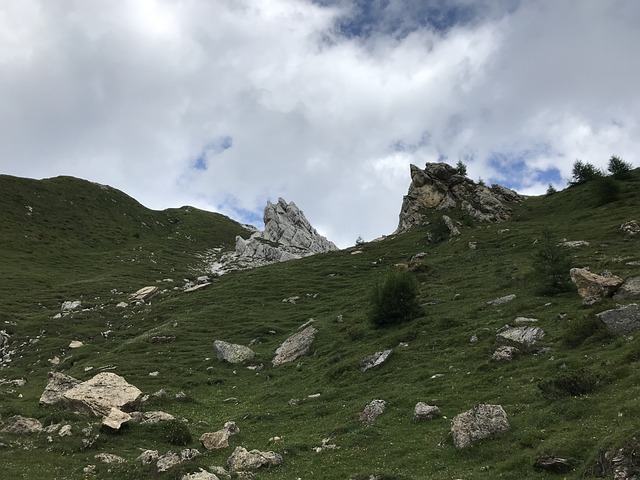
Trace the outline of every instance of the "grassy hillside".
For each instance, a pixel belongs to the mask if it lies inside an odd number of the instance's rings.
[[[557,478],[591,478],[598,470],[592,468],[604,452],[627,444],[640,432],[640,337],[614,337],[599,331],[580,330],[593,313],[615,306],[611,299],[587,308],[576,292],[542,296],[532,260],[543,231],[548,228],[556,239],[588,240],[591,245],[571,250],[571,266],[610,271],[624,278],[639,275],[640,238],[625,238],[618,229],[621,223],[640,217],[640,170],[622,184],[618,201],[599,206],[595,184],[580,185],[549,196],[526,199],[506,224],[486,225],[463,219],[462,236],[439,244],[427,243],[428,226],[354,249],[330,253],[223,276],[211,286],[188,294],[170,287],[196,274],[197,253],[214,246],[229,245],[242,228],[226,218],[189,208],[153,213],[118,191],[69,178],[36,182],[0,176],[0,277],[0,317],[17,351],[10,368],[0,370],[0,379],[27,379],[23,387],[0,386],[0,417],[18,414],[39,418],[45,425],[63,420],[72,425],[73,435],[48,442],[45,435],[24,437],[0,433],[0,478],[82,478],[85,465],[96,465],[96,473],[85,478],[173,478],[213,465],[224,465],[235,446],[277,451],[285,457],[283,466],[255,473],[259,479],[398,479],[541,479],[555,476],[532,468],[537,457],[548,452],[571,460],[574,469]],[[103,432],[94,447],[83,449],[81,428],[100,421],[37,405],[49,371],[56,369],[85,381],[107,366],[148,394],[165,388],[168,397],[152,401],[147,410],[163,410],[185,420],[193,437],[188,446],[200,449],[204,455],[160,475],[133,461],[143,449],[176,450],[155,427],[131,424],[115,435]],[[389,269],[426,251],[425,267],[418,274],[423,316],[397,326],[375,330],[368,321],[369,293]],[[452,417],[478,403],[500,403],[508,414],[512,430],[459,452],[448,436]],[[551,349],[546,355],[525,355],[511,362],[492,361],[496,331],[519,316],[536,318],[547,334],[541,344]],[[290,365],[271,367],[272,355],[281,342],[312,317],[318,330],[312,355]],[[218,363],[211,345],[215,339],[246,345],[257,338],[255,369]],[[548,398],[538,386],[544,381],[574,375],[596,380],[589,394]],[[217,430],[231,419],[241,428],[228,449],[204,452],[197,439],[202,433]],[[167,277],[175,279],[150,304],[124,309],[115,307],[128,293]],[[385,399],[388,410],[372,425],[362,425],[356,417],[372,399]],[[364,357],[387,347],[396,349],[389,361],[377,370],[362,372],[357,368]],[[413,407],[419,400],[440,406],[443,416],[430,422],[413,423]],[[54,320],[62,301],[81,298],[88,309]],[[102,464],[93,457],[100,452],[119,454],[128,461],[121,465]],[[514,293],[517,299],[500,307],[488,307],[487,300]],[[340,448],[315,452],[327,437]],[[72,339],[86,344],[76,351],[67,348]],[[173,339],[167,343],[153,343],[154,335]],[[282,302],[293,295],[301,298],[296,304]],[[56,355],[63,361],[55,367],[48,360]],[[106,339],[99,332],[113,331]],[[182,390],[187,398],[174,398]]]

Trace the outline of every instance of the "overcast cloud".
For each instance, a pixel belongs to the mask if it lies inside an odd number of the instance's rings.
[[[319,231],[344,248],[360,235],[369,240],[395,230],[402,199],[410,183],[409,165],[441,160],[467,163],[469,177],[506,185],[525,194],[543,194],[549,183],[563,189],[576,158],[604,168],[613,153],[638,166],[640,94],[640,67],[634,46],[640,45],[640,2],[588,0],[491,1],[451,0],[110,0],[7,0],[0,3],[0,173],[36,178],[71,175],[115,186],[154,210],[190,204],[260,226],[264,204],[282,197],[297,204]]]

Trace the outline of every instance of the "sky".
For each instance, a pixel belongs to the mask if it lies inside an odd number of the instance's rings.
[[[317,230],[342,248],[353,244],[359,236],[368,241],[395,231],[402,201],[410,183],[410,163],[423,168],[427,162],[466,163],[469,178],[504,185],[527,195],[542,195],[550,184],[564,189],[576,159],[604,168],[613,154],[638,167],[640,147],[640,62],[635,51],[640,43],[640,1],[625,0],[135,0],[0,0],[0,173],[31,178],[71,175],[118,188],[151,209],[190,205],[262,227],[262,213],[267,201],[294,201]]]

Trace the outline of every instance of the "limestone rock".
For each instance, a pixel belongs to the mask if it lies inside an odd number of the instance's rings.
[[[503,296],[487,302],[487,305],[494,307],[503,305],[516,299],[517,298],[516,294],[508,294],[510,295]]]
[[[214,347],[218,360],[234,364],[241,363],[250,360],[255,356],[255,352],[246,346],[228,343],[217,339],[214,343]]]
[[[113,463],[120,464],[125,462],[125,459],[119,456],[114,454],[105,453],[101,453],[94,456],[95,459],[100,461],[104,463],[112,464]]]
[[[581,240],[574,241],[570,241],[564,240],[558,245],[568,248],[578,248],[588,246],[591,244],[587,241]]]
[[[456,227],[451,218],[446,215],[443,215],[442,218],[448,230],[451,237],[458,236],[460,235],[460,230]]]
[[[145,451],[141,453],[141,455],[136,458],[136,460],[140,461],[143,466],[146,466],[151,464],[155,462],[159,457],[159,452],[156,450],[145,450]]]
[[[73,301],[66,301],[62,303],[61,310],[63,313],[67,313],[80,307],[81,306],[81,302],[80,300],[77,300]]]
[[[300,357],[308,354],[312,343],[314,341],[317,330],[314,326],[310,325],[302,330],[295,333],[285,340],[280,347],[276,350],[276,354],[272,362],[273,366],[277,366],[294,361]]]
[[[73,341],[71,341],[69,345],[69,348],[74,349],[80,348],[85,345],[83,343],[83,342],[75,340]]]
[[[267,465],[268,467],[281,465],[284,462],[282,456],[274,452],[270,451],[263,452],[255,449],[250,451],[246,450],[244,447],[238,446],[234,451],[227,461],[228,466],[231,472],[246,470],[254,470]]]
[[[130,384],[123,378],[111,372],[102,372],[85,382],[79,384],[63,393],[61,401],[66,407],[75,411],[101,416],[109,415],[112,407],[114,407],[125,410],[137,402],[141,395],[141,391],[136,387]]]
[[[570,472],[572,468],[571,462],[567,459],[552,455],[542,455],[536,459],[536,461],[534,464],[534,468],[560,474]]]
[[[10,359],[11,354],[9,348],[9,341],[10,337],[6,330],[0,330],[0,365],[7,364],[11,362],[11,357]]]
[[[507,431],[510,427],[506,413],[501,405],[482,404],[478,404],[473,408],[454,417],[452,424],[451,431],[455,447],[459,449],[466,448],[476,441],[490,437],[501,432]]]
[[[180,480],[219,480],[219,477],[212,473],[208,472],[201,468],[198,472],[193,473],[184,475]]]
[[[224,448],[229,446],[228,440],[230,436],[239,433],[239,429],[235,423],[236,422],[226,422],[222,430],[202,434],[199,440],[202,444],[204,448],[208,450]]]
[[[52,405],[58,403],[62,398],[64,393],[81,383],[80,381],[72,377],[59,372],[50,372],[48,383],[39,400],[40,405]]]
[[[595,274],[586,269],[580,268],[572,268],[570,271],[571,281],[577,286],[579,295],[587,302],[591,299],[598,300],[604,297],[611,297],[616,291],[622,285],[623,281],[620,277],[614,276],[607,277]]]
[[[520,350],[517,347],[504,345],[499,347],[498,347],[492,355],[492,359],[498,361],[510,361],[514,359],[519,354]]]
[[[415,406],[413,416],[414,421],[430,420],[436,418],[440,415],[440,409],[436,406],[432,405],[422,402],[418,402]]]
[[[539,327],[523,326],[517,327],[508,327],[499,332],[496,336],[498,343],[502,345],[509,345],[524,348],[530,348],[539,340],[545,336],[545,332]]]
[[[143,412],[141,415],[141,424],[159,423],[159,422],[175,420],[174,416],[168,413],[161,411],[151,411],[147,412]]]
[[[184,449],[178,453],[171,451],[167,452],[166,454],[158,457],[155,461],[158,472],[163,472],[168,470],[174,466],[193,459],[200,455],[200,452],[196,449]]]
[[[130,296],[130,300],[136,302],[145,302],[149,300],[158,293],[158,287],[154,286],[147,286],[140,289]]]
[[[393,352],[393,349],[382,351],[378,351],[372,355],[368,356],[361,361],[360,366],[361,371],[365,371],[376,368],[385,363],[390,356]]]
[[[627,278],[624,282],[616,292],[613,298],[616,300],[640,300],[640,276]]]
[[[640,234],[640,224],[639,222],[635,220],[631,220],[622,224],[619,229],[626,235],[631,237]]]
[[[604,323],[608,328],[618,334],[629,334],[640,330],[640,305],[636,304],[631,304],[622,307],[605,311],[598,314],[597,315]]]
[[[16,434],[27,435],[35,433],[39,433],[44,429],[41,423],[38,419],[24,417],[19,415],[9,417],[4,423],[4,427],[0,431],[2,432]]]
[[[500,186],[493,186],[489,188],[477,184],[468,178],[458,173],[457,169],[444,163],[427,163],[424,171],[412,164],[410,168],[412,180],[407,194],[403,199],[398,228],[395,233],[404,231],[416,225],[424,224],[424,210],[439,210],[448,211],[459,205],[467,214],[481,221],[500,222],[507,220],[512,212],[509,203],[521,202],[523,198],[515,192]]]
[[[69,424],[62,426],[58,432],[58,435],[61,437],[69,436],[72,435],[72,429],[71,425],[67,425]]]
[[[369,404],[365,406],[364,410],[360,413],[359,417],[359,421],[369,424],[374,422],[384,412],[386,408],[386,401],[378,399],[373,399]]]
[[[108,415],[104,417],[102,421],[102,425],[116,431],[120,429],[122,425],[130,421],[133,418],[128,413],[122,412],[119,408],[112,407]]]

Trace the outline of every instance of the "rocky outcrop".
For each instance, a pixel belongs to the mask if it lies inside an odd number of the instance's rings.
[[[618,334],[629,334],[640,330],[640,305],[636,304],[631,304],[622,307],[601,312],[597,314],[597,315],[609,329]]]
[[[466,448],[476,441],[487,438],[502,432],[507,431],[510,427],[506,413],[501,405],[480,404],[467,411],[455,416],[452,422],[451,432],[454,444],[456,448],[461,449]]]
[[[577,287],[579,295],[582,297],[585,304],[590,304],[605,297],[611,297],[623,283],[623,279],[613,275],[597,275],[584,268],[571,268],[570,275],[572,281]]]
[[[241,363],[250,360],[255,356],[255,352],[246,346],[228,343],[217,339],[213,344],[218,360],[234,364]]]
[[[317,330],[314,326],[310,325],[305,328],[295,333],[285,340],[276,351],[276,355],[272,361],[273,366],[277,366],[294,361],[302,356],[307,355],[314,340]]]
[[[450,211],[458,206],[464,212],[477,220],[496,223],[504,221],[511,217],[512,210],[508,204],[523,201],[522,197],[513,191],[497,185],[488,188],[483,185],[477,184],[465,176],[460,174],[457,169],[445,163],[427,163],[424,171],[411,164],[411,183],[407,194],[403,199],[398,226],[396,233],[402,232],[414,226],[425,224],[424,212],[430,210]]]
[[[64,393],[60,402],[68,408],[72,410],[97,416],[108,416],[113,407],[126,410],[126,408],[135,404],[141,396],[141,391],[136,387],[130,384],[123,378],[111,372],[102,372],[85,382],[79,384]]]
[[[50,372],[48,382],[39,400],[40,405],[52,405],[58,403],[63,397],[64,393],[81,383],[79,380],[65,374],[58,372]]]
[[[44,429],[40,421],[36,419],[23,417],[18,414],[7,419],[1,432],[16,434],[27,435],[35,433],[39,433]]]
[[[268,467],[281,465],[284,462],[282,456],[274,452],[270,451],[263,452],[258,450],[253,450],[249,451],[243,447],[237,446],[230,458],[226,461],[231,472],[234,472],[246,470],[254,470],[267,465]]]

